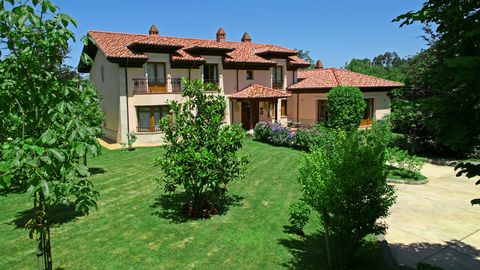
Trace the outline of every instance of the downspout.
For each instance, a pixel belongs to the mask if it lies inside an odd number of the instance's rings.
[[[296,105],[297,109],[296,107],[297,111],[297,124],[299,121],[299,94],[297,91],[297,107]]]
[[[127,62],[125,68],[125,85],[126,101],[127,111],[126,109],[127,117],[127,135],[130,131],[129,122],[129,110],[128,93],[128,59],[127,57]]]

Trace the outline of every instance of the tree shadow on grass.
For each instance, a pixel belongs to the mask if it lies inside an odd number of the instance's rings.
[[[318,232],[302,236],[292,234],[291,228],[284,226],[284,232],[291,234],[287,237],[279,240],[280,244],[288,248],[292,256],[291,260],[282,264],[282,267],[289,269],[316,269],[325,270],[329,269],[328,264],[327,251],[325,241],[325,237],[323,232]],[[391,267],[385,262],[380,246],[375,242],[368,242],[361,247],[349,264],[346,269],[383,269],[396,269]],[[332,265],[332,269],[341,269],[340,245],[336,244],[334,239],[330,237],[330,244]]]
[[[91,176],[98,174],[102,174],[106,172],[108,172],[104,169],[99,167],[89,167],[89,169],[88,170]]]
[[[74,204],[67,205],[58,205],[49,207],[47,211],[48,213],[48,219],[51,226],[60,225],[71,221],[79,217],[84,215],[82,212],[76,211]],[[18,228],[24,229],[27,222],[34,217],[34,212],[33,208],[28,210],[25,210],[17,213],[16,218],[9,224],[14,224]]]
[[[153,210],[152,215],[154,215],[164,219],[169,219],[173,223],[182,223],[190,221],[195,219],[187,215],[186,207],[185,205],[189,200],[186,194],[184,192],[180,193],[165,194],[161,195],[156,198],[154,203],[150,206]],[[210,201],[215,206],[218,211],[217,215],[222,215],[229,211],[230,208],[236,206],[242,206],[241,201],[245,198],[237,195],[227,195],[222,198]]]

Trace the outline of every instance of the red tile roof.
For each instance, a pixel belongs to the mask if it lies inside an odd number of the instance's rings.
[[[251,99],[272,98],[283,98],[288,97],[291,95],[290,94],[260,85],[256,84],[247,87],[240,91],[229,96],[229,98],[242,99]]]
[[[270,44],[262,44],[250,42],[238,42],[226,41],[218,42],[215,40],[171,37],[155,35],[139,34],[120,33],[97,31],[89,31],[88,34],[94,41],[97,47],[109,58],[121,59],[123,58],[148,59],[147,55],[141,52],[139,46],[156,46],[175,50],[172,56],[172,61],[197,61],[201,62],[206,60],[194,52],[204,49],[210,50],[215,49],[223,53],[225,64],[242,63],[274,66],[276,62],[269,59],[272,55],[280,55],[287,58],[290,66],[296,68],[308,65],[308,63],[295,56],[297,51]]]
[[[341,69],[333,68],[321,68],[317,69],[298,71],[298,76],[299,81],[288,88],[289,90],[308,89],[319,89],[332,88],[340,85],[345,86],[353,86],[361,88],[376,87],[384,87],[391,88],[404,86],[404,84],[397,82],[366,75]]]

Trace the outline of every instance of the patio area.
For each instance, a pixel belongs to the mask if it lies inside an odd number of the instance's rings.
[[[446,270],[451,269],[480,269],[480,206],[473,206],[469,203],[471,199],[480,197],[480,189],[474,185],[474,180],[463,177],[459,178],[455,176],[454,167],[438,166],[426,163],[422,170],[422,174],[428,177],[429,181],[426,185],[412,185],[396,184],[397,192],[397,202],[391,209],[391,214],[386,221],[389,227],[385,237],[395,258],[400,265],[414,268],[416,263],[423,262],[441,267]]]

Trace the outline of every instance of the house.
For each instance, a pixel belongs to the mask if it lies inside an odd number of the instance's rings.
[[[247,129],[252,129],[258,121],[276,121],[286,125],[291,122],[305,127],[326,119],[326,92],[337,85],[360,86],[369,105],[363,124],[370,124],[373,118],[379,119],[388,113],[390,100],[387,92],[401,84],[339,69],[323,68],[319,62],[315,70],[301,71],[310,65],[297,56],[297,51],[275,45],[254,43],[248,33],[244,34],[240,41],[227,41],[225,31],[221,28],[217,31],[215,40],[161,36],[157,28],[154,24],[147,34],[137,34],[91,31],[87,34],[90,40],[82,50],[94,60],[91,64],[80,62],[78,68],[79,72],[90,74],[90,79],[102,97],[101,107],[106,116],[103,127],[105,137],[117,142],[125,142],[127,133],[133,131],[137,133],[137,143],[162,143],[162,135],[157,124],[160,118],[169,113],[168,101],[173,100],[181,102],[183,98],[181,94],[182,84],[181,78],[196,79],[217,84],[228,101],[225,113],[225,124],[240,123]]]

